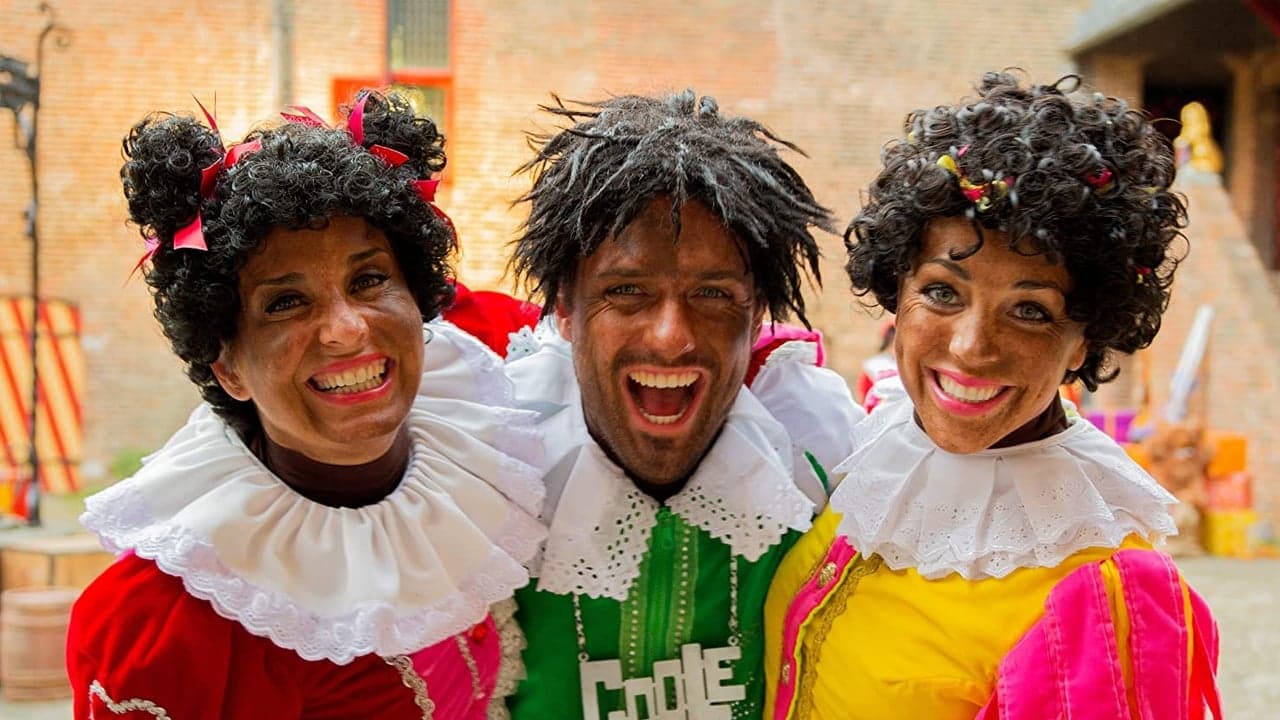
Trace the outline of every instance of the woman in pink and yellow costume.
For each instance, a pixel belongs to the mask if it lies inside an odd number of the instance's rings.
[[[522,638],[513,622],[512,593],[529,579],[523,566],[545,533],[534,517],[541,500],[532,417],[514,409],[499,358],[479,341],[436,316],[451,300],[449,259],[456,245],[452,224],[433,203],[433,175],[444,167],[443,137],[402,100],[369,93],[350,111],[346,127],[332,128],[302,109],[225,150],[216,129],[187,116],[150,115],[126,137],[122,176],[131,214],[153,248],[140,264],[153,294],[157,320],[206,402],[133,476],[89,499],[82,522],[122,556],[87,588],[73,610],[67,652],[77,718],[483,719],[517,682]]]
[[[847,230],[848,272],[857,293],[869,293],[896,318],[895,357],[907,399],[886,400],[854,429],[854,453],[833,473],[839,483],[828,508],[782,562],[766,604],[768,719],[888,718],[1018,720],[1053,718],[1201,718],[1209,707],[1220,717],[1214,679],[1218,632],[1208,609],[1155,544],[1175,530],[1167,508],[1173,500],[1117,445],[1059,400],[1058,386],[1076,378],[1092,389],[1115,376],[1108,360],[1150,344],[1167,304],[1186,210],[1168,189],[1174,174],[1171,149],[1144,116],[1112,98],[1074,93],[1075,78],[1029,88],[1007,73],[988,73],[973,100],[914,112],[906,119],[905,138],[889,147],[866,204]]]

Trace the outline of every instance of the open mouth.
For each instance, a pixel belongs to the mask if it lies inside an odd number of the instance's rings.
[[[386,381],[388,360],[384,357],[362,365],[345,369],[339,372],[317,374],[307,382],[316,390],[326,395],[349,395],[369,391],[382,385]]]
[[[628,373],[628,389],[638,411],[645,420],[654,425],[672,425],[681,420],[686,414],[694,400],[700,374],[695,371],[635,371]]]
[[[984,414],[990,411],[1002,402],[1011,386],[990,382],[952,377],[947,372],[935,371],[931,372],[933,393],[937,403],[946,411],[963,416],[972,416]]]
[[[936,373],[938,383],[943,392],[952,399],[962,402],[973,404],[978,404],[989,401],[998,395],[1004,390],[1006,386],[998,385],[967,386],[961,384],[947,375],[940,373]]]

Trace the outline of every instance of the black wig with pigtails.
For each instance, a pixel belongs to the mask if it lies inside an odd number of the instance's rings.
[[[810,229],[832,230],[828,209],[820,205],[797,172],[779,155],[779,147],[801,152],[752,119],[721,116],[715,99],[686,91],[663,98],[625,96],[568,107],[559,100],[543,109],[574,124],[556,133],[529,137],[537,156],[518,171],[533,174],[533,188],[516,202],[529,202],[530,213],[515,244],[511,267],[544,305],[544,313],[551,312],[560,293],[570,287],[581,259],[592,254],[606,237],[615,237],[658,196],[673,200],[671,215],[678,239],[680,207],[691,200],[705,205],[742,243],[757,288],[773,319],[784,320],[792,313],[807,326],[801,280],[805,270],[819,283],[818,247]]]
[[[457,245],[451,228],[438,217],[412,184],[442,170],[445,164],[444,139],[431,120],[417,116],[402,98],[369,93],[363,107],[364,146],[355,144],[349,130],[299,122],[287,122],[256,128],[245,140],[261,144],[218,172],[212,191],[201,196],[202,169],[217,163],[223,152],[219,133],[187,115],[152,114],[134,126],[122,144],[126,161],[120,171],[132,221],[159,245],[142,270],[153,294],[155,316],[194,384],[214,410],[244,436],[253,432],[259,422],[251,402],[235,401],[218,384],[211,367],[225,344],[234,338],[241,309],[237,274],[272,229],[322,229],[334,216],[360,217],[385,233],[424,319],[433,317],[452,300],[450,259]],[[207,251],[174,247],[174,234],[191,222],[199,212]],[[365,148],[378,144],[409,156],[401,165],[393,166]]]
[[[1148,346],[1158,332],[1182,249],[1174,246],[1187,222],[1183,200],[1168,190],[1176,174],[1171,146],[1145,115],[1115,98],[1077,93],[1079,78],[1070,75],[1051,85],[1025,87],[1010,73],[986,73],[973,100],[911,112],[905,121],[905,137],[887,146],[882,169],[871,185],[865,205],[846,230],[847,270],[856,295],[871,293],[885,310],[897,312],[899,278],[909,272],[923,244],[926,225],[937,217],[966,217],[985,228],[1006,233],[1012,249],[1063,263],[1074,284],[1066,300],[1068,317],[1085,324],[1086,361],[1064,381],[1080,380],[1091,390],[1117,375],[1109,363],[1112,351],[1129,353]],[[975,228],[975,245],[955,259],[977,253],[982,241]]]

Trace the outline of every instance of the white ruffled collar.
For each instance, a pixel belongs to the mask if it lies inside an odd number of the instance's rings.
[[[482,621],[492,603],[508,598],[529,580],[525,567],[546,532],[534,517],[542,503],[541,448],[532,426],[537,414],[512,408],[512,395],[496,355],[451,324],[439,320],[429,323],[422,384],[408,420],[413,452],[401,484],[381,502],[359,508],[332,508],[303,498],[270,473],[206,404],[197,408],[185,426],[133,476],[88,499],[82,521],[113,552],[132,551],[182,579],[189,593],[211,602],[220,614],[308,660],[324,659],[343,664],[371,652],[386,656],[416,652]]]
[[[831,507],[842,515],[838,530],[860,552],[880,555],[891,569],[913,568],[931,580],[956,572],[967,579],[1000,578],[1021,567],[1053,567],[1075,552],[1091,547],[1117,547],[1132,534],[1154,543],[1177,532],[1167,506],[1176,501],[1122,450],[1113,440],[1072,411],[1067,429],[1050,437],[1022,445],[962,455],[940,450],[914,421],[912,403],[904,401],[881,407],[854,428],[854,453],[834,470],[845,477],[831,497]]]
[[[507,365],[523,404],[549,414],[539,427],[545,437],[547,457],[546,500],[542,517],[550,528],[541,557],[532,566],[540,590],[560,594],[578,594],[624,600],[638,573],[661,504],[642,492],[605,453],[588,433],[574,376],[569,344],[544,326],[537,333],[540,346]],[[809,528],[815,504],[794,484],[791,445],[786,431],[745,387],[736,398],[718,439],[682,490],[665,502],[670,511],[729,546],[732,553],[754,562],[789,531]]]

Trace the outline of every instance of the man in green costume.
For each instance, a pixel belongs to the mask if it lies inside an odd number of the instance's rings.
[[[663,98],[624,96],[597,103],[546,108],[572,126],[534,141],[539,155],[525,167],[535,178],[525,197],[531,213],[514,248],[513,267],[540,298],[551,321],[513,341],[508,368],[522,402],[545,413],[547,545],[532,569],[537,579],[517,595],[527,675],[508,704],[515,719],[641,720],[651,718],[703,720],[760,717],[764,691],[762,607],[776,565],[825,499],[820,466],[844,459],[849,427],[860,415],[842,378],[818,367],[817,334],[781,330],[772,323],[793,315],[806,324],[801,286],[805,274],[818,278],[818,248],[811,229],[830,227],[828,215],[778,149],[797,149],[750,119],[721,116],[715,100],[688,91]]]

